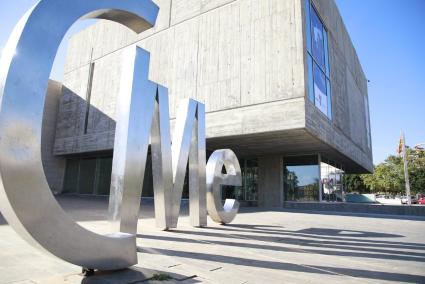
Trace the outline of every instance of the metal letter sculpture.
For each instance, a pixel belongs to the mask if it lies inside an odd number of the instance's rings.
[[[118,22],[137,32],[141,32],[153,26],[159,9],[151,0],[59,0],[42,0],[26,13],[15,28],[3,52],[0,64],[0,169],[1,176],[0,189],[0,209],[9,224],[25,239],[32,244],[47,251],[56,256],[74,264],[85,267],[106,270],[125,268],[137,263],[135,235],[120,233],[103,236],[85,229],[73,221],[63,210],[56,201],[48,186],[43,170],[41,156],[41,134],[43,111],[49,76],[58,47],[67,30],[79,19],[86,18],[106,19]]]
[[[208,213],[215,222],[222,223],[230,223],[235,217],[239,209],[239,202],[234,199],[226,199],[224,206],[221,204],[222,200],[221,185],[227,185],[240,186],[242,185],[241,170],[238,160],[234,152],[228,149],[216,150],[210,157],[208,161],[206,170],[207,172],[207,205]],[[223,165],[225,166],[226,174],[222,173]]]
[[[187,164],[189,160],[189,182],[190,218],[192,226],[205,226],[207,222],[205,185],[205,114],[204,105],[191,99],[184,101],[178,111],[176,120],[173,141],[171,145],[168,94],[167,89],[148,80],[149,53],[138,47],[128,47],[123,54],[123,61],[120,92],[118,99],[118,114],[115,138],[110,200],[109,201],[109,215],[112,222],[118,224],[120,231],[135,234],[137,230],[137,223],[149,142],[151,137],[151,144],[154,190],[155,214],[157,226],[163,229],[176,228],[178,218]]]
[[[176,117],[173,139],[171,144],[167,89],[149,80],[149,53],[140,48],[131,46],[124,51],[121,82],[117,108],[117,123],[115,136],[109,214],[119,233],[100,235],[82,228],[67,215],[56,201],[48,186],[43,170],[41,156],[41,135],[43,111],[49,76],[58,46],[66,32],[73,23],[82,18],[95,18],[112,20],[125,25],[137,33],[154,26],[159,8],[150,0],[72,0],[42,0],[23,17],[15,28],[3,53],[0,64],[0,210],[10,225],[28,242],[68,262],[91,269],[110,270],[125,268],[137,264],[136,243],[137,222],[148,148],[151,144],[154,187],[155,214],[157,226],[163,229],[173,228],[177,226],[186,168],[189,163],[189,183],[190,221],[193,226],[207,226],[207,209],[214,222],[230,223],[238,212],[239,204],[236,200],[226,200],[224,207],[221,203],[221,185],[241,185],[241,172],[237,158],[231,150],[219,150],[213,153],[206,168],[205,121],[205,106],[192,99],[185,100],[179,109]],[[227,174],[221,173],[224,164]]]

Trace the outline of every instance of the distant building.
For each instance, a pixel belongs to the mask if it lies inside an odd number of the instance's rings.
[[[116,112],[115,108],[121,71],[120,62],[123,47],[136,44],[151,52],[150,78],[169,89],[171,118],[181,98],[193,98],[206,104],[207,148],[209,152],[221,148],[230,148],[238,154],[243,173],[243,187],[235,190],[225,190],[225,196],[234,196],[240,200],[261,206],[281,206],[286,201],[342,201],[342,173],[365,173],[373,170],[367,82],[355,50],[334,1],[330,0],[236,0],[156,0],[161,9],[155,28],[138,35],[115,23],[100,21],[71,38],[68,53],[62,87],[50,88],[56,94],[50,94],[51,121],[56,121],[56,130],[46,127],[46,137],[51,137],[51,148],[45,150],[45,169],[51,185],[56,192],[101,195],[109,194]],[[152,196],[152,180],[148,166],[144,187],[143,196]]]

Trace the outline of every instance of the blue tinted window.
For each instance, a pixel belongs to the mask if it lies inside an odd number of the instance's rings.
[[[328,115],[328,102],[327,93],[326,78],[324,74],[321,70],[317,65],[318,64],[314,64],[313,70],[314,78],[314,85],[315,103],[316,107],[318,107],[324,114]]]
[[[313,56],[315,60],[320,66],[324,71],[325,69],[325,61],[324,44],[323,25],[317,15],[314,9],[311,9],[311,24],[312,32],[311,30],[312,36],[312,46]]]
[[[314,69],[313,67],[314,73],[314,83],[326,96],[326,78],[322,71],[321,70],[317,65],[318,64],[314,64]]]
[[[310,53],[311,51],[311,29],[310,10],[310,0],[305,0],[305,11],[306,19],[305,24],[306,22],[306,39],[307,49]]]
[[[314,105],[330,119],[332,119],[332,102],[330,78],[330,71],[328,45],[328,34],[326,29],[311,3],[311,0],[305,0],[306,28],[307,63],[308,73],[308,96],[310,101],[314,103]]]

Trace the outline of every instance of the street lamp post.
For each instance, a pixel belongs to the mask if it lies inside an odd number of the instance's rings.
[[[405,184],[406,193],[407,203],[409,205],[411,205],[410,185],[408,170],[408,164],[406,147],[405,142],[405,137],[403,131],[401,134],[401,138],[402,144],[401,142],[402,150],[403,162],[404,166]]]

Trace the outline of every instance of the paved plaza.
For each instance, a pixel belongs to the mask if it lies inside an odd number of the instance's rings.
[[[394,282],[425,283],[425,219],[390,216],[364,216],[346,215],[342,216],[316,213],[288,212],[280,210],[260,210],[256,208],[243,208],[233,223],[226,226],[215,224],[210,220],[208,228],[193,228],[188,225],[187,210],[183,210],[177,229],[170,231],[162,231],[155,229],[152,206],[143,203],[139,223],[138,246],[139,264],[134,268],[113,273],[98,273],[90,277],[82,277],[80,268],[41,253],[27,244],[2,220],[0,227],[0,283],[144,283],[151,282],[166,283],[170,282],[187,283],[374,283]],[[107,206],[107,198],[60,197],[59,201],[67,212],[84,227],[99,233],[106,233],[110,227],[106,220]]]

